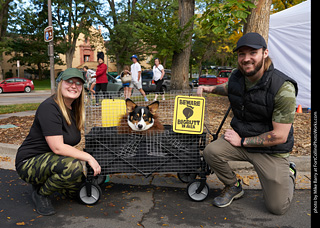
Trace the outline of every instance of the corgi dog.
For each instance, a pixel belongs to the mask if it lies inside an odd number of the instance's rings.
[[[163,125],[159,122],[158,118],[159,117],[155,114],[159,107],[159,103],[160,102],[156,101],[150,104],[145,107],[143,106],[139,106],[132,101],[131,99],[127,98],[126,101],[127,114],[122,117],[118,130],[119,133],[128,133],[133,131],[136,132],[143,132],[148,130],[157,131],[163,131],[164,129]]]

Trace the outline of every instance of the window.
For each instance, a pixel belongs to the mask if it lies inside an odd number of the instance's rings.
[[[143,72],[142,75],[142,79],[144,80],[148,79],[152,79],[153,77],[153,72],[151,71],[147,71],[149,72]]]
[[[90,60],[90,55],[84,55],[84,62],[89,62]]]

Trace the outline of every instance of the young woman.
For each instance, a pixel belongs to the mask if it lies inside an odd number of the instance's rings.
[[[103,52],[99,52],[98,55],[98,64],[96,72],[96,91],[95,89],[96,95],[96,105],[100,104],[99,103],[99,98],[105,98],[107,95],[107,91],[108,79],[106,74],[107,70],[107,66],[104,62],[104,56]],[[100,92],[101,90],[101,94]]]
[[[164,71],[164,67],[160,64],[160,60],[157,58],[155,58],[155,65],[153,67],[153,79],[156,85],[156,89],[155,93],[156,93],[154,100],[155,101],[156,101],[159,94],[162,94],[162,99],[165,100],[164,92],[162,86],[164,80],[163,78],[165,73]]]
[[[37,212],[42,215],[49,215],[56,214],[49,197],[53,192],[58,192],[70,197],[75,197],[79,188],[84,180],[83,168],[80,161],[87,161],[94,171],[94,175],[100,174],[101,170],[99,163],[89,154],[72,147],[79,143],[81,138],[80,130],[83,128],[85,115],[84,110],[84,91],[83,86],[84,80],[81,72],[77,69],[73,68],[69,68],[60,75],[57,80],[58,83],[56,93],[41,103],[37,110],[33,124],[27,137],[18,150],[16,157],[16,169],[20,177],[25,181],[33,185],[32,199],[35,205]]]

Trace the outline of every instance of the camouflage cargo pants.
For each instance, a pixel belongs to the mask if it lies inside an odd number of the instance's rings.
[[[83,168],[81,162],[77,159],[70,157],[63,156],[57,155],[52,152],[47,152],[49,153],[42,154],[29,159],[25,163],[18,172],[21,178],[28,183],[35,185],[39,187],[39,193],[43,195],[50,195],[55,192],[59,192],[64,195],[70,197],[74,198],[77,194],[78,190],[85,179],[83,172]]]

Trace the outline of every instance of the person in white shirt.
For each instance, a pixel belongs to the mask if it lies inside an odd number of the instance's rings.
[[[145,101],[148,101],[148,99],[143,89],[142,88],[141,68],[140,64],[138,62],[138,58],[136,55],[133,55],[129,58],[131,59],[133,63],[131,66],[131,72],[126,71],[126,73],[128,73],[132,75],[132,80],[129,86],[129,98],[130,98],[132,90],[134,87],[139,90]]]
[[[153,79],[156,85],[156,88],[154,101],[156,101],[159,94],[162,94],[162,100],[166,100],[165,99],[164,93],[162,85],[164,81],[163,76],[164,78],[165,73],[164,71],[164,67],[160,64],[160,60],[157,58],[155,58],[155,65],[153,67]]]

